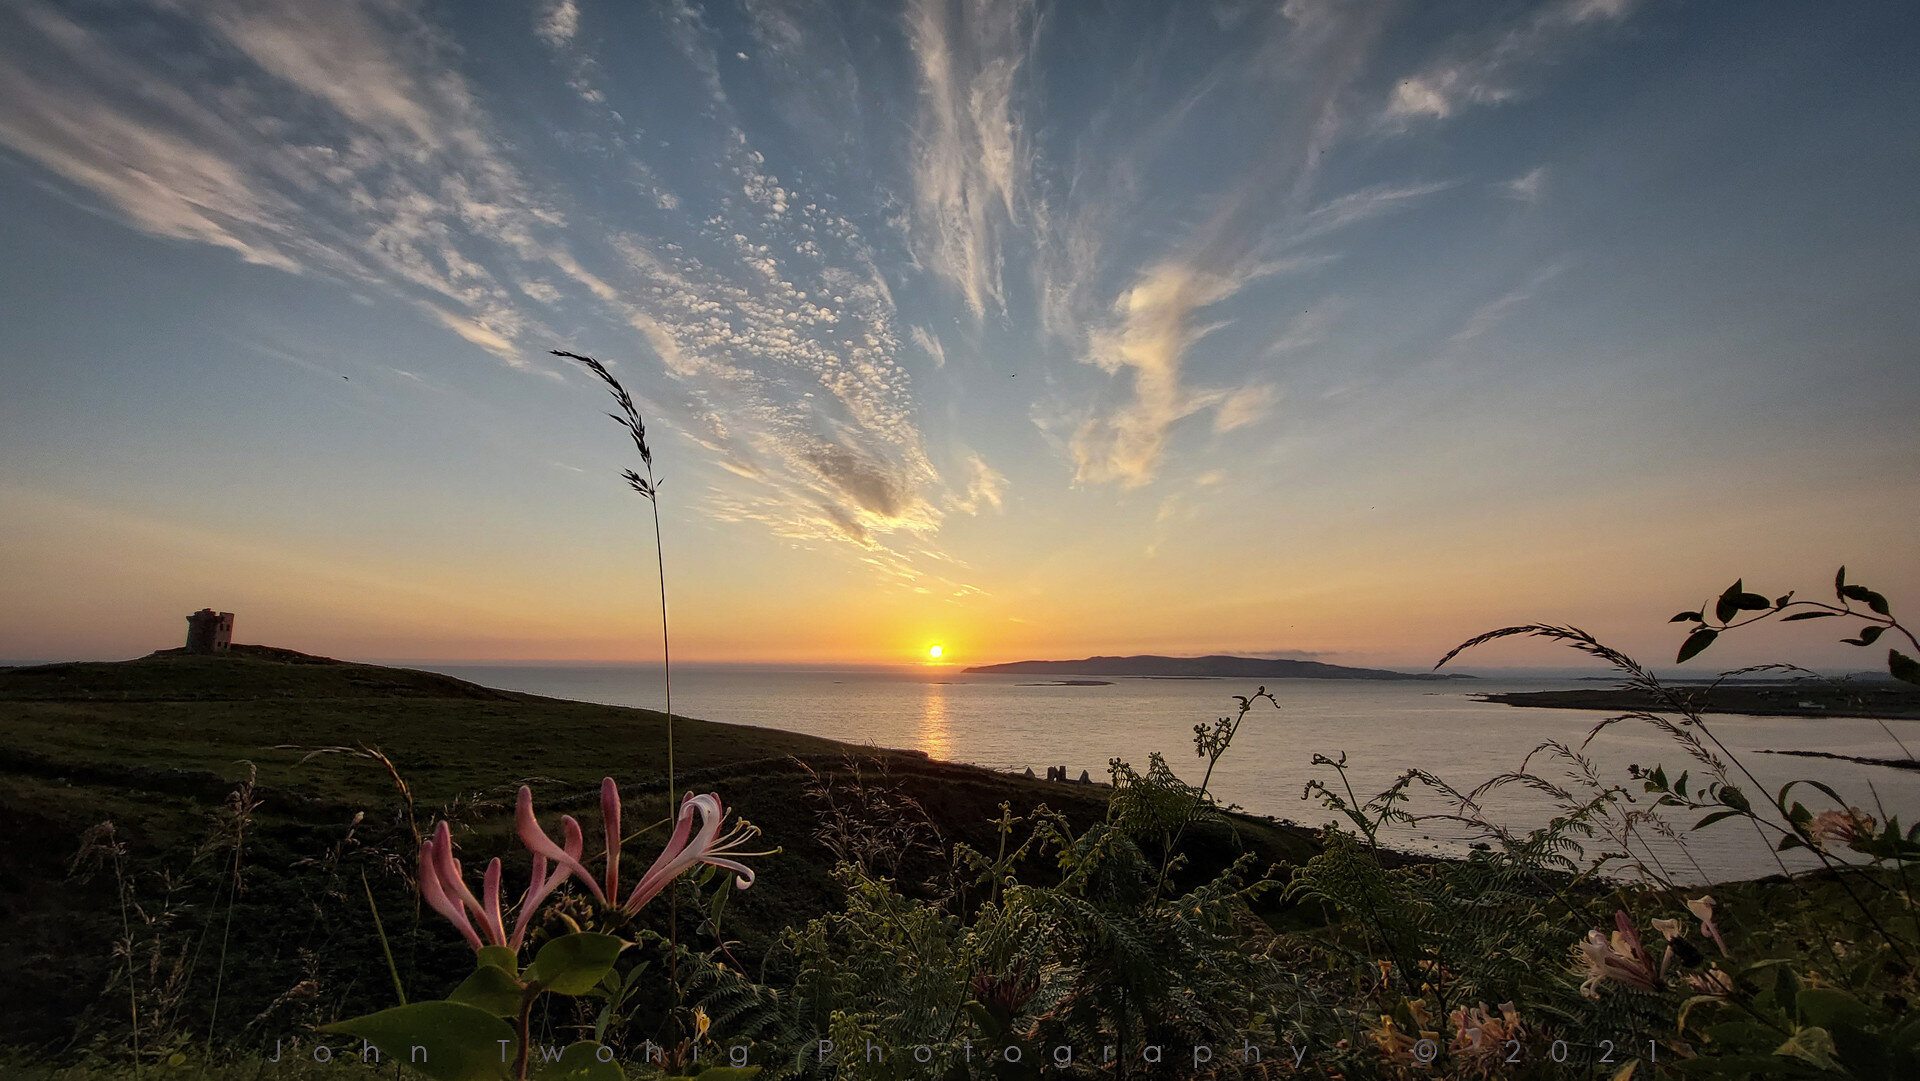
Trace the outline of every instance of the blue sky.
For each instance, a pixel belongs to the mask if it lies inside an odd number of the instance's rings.
[[[612,363],[653,425],[677,634],[702,659],[902,660],[942,641],[955,662],[1100,652],[1241,650],[1416,665],[1488,626],[1530,618],[1589,624],[1657,657],[1673,647],[1664,617],[1742,574],[1776,592],[1817,587],[1840,561],[1895,598],[1916,596],[1916,265],[1920,17],[1907,5],[1693,4],[1599,0],[1522,3],[1043,4],[1027,2],[417,3],[202,0],[59,4],[18,0],[0,25],[0,537],[13,554],[0,574],[0,657],[125,655],[172,642],[184,613],[207,604],[240,612],[239,638],[366,658],[646,658],[652,570],[646,510],[619,486],[624,447],[592,382],[545,352],[572,348]],[[1873,660],[1802,633],[1731,648],[1860,667]]]

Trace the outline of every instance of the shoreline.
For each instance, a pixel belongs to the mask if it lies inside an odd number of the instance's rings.
[[[1897,684],[1847,687],[1842,691],[1802,684],[1777,687],[1723,686],[1712,690],[1675,688],[1679,695],[1700,713],[1773,717],[1920,720],[1920,692],[1911,692]],[[1680,713],[1639,690],[1610,688],[1482,693],[1471,695],[1474,700],[1511,706],[1625,712]]]

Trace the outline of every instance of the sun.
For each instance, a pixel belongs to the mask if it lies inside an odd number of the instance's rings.
[[[929,647],[928,652],[929,659],[934,660],[938,660],[942,658],[944,651],[943,646],[936,644]]]

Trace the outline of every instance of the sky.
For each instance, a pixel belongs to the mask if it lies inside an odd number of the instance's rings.
[[[660,653],[653,519],[619,474],[639,465],[594,378],[549,349],[599,356],[630,389],[649,427],[677,660],[904,664],[939,643],[952,664],[1097,654],[1230,652],[1421,668],[1470,635],[1520,621],[1577,624],[1653,661],[1670,662],[1681,632],[1665,621],[1740,578],[1757,591],[1824,596],[1837,566],[1901,603],[1920,603],[1919,253],[1920,13],[1914,6],[1597,0],[1377,2],[688,1],[8,0],[0,30],[0,658],[112,658],[177,644],[193,609],[235,611],[237,639],[367,660],[654,661]],[[1866,669],[1882,663],[1818,622],[1732,636],[1691,667],[1775,660]],[[1538,643],[1489,650],[1486,663],[1565,664]]]

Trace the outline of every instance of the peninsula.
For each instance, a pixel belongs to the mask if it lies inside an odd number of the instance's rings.
[[[1009,674],[1063,676],[1125,676],[1155,678],[1195,678],[1222,677],[1263,679],[1454,680],[1475,678],[1459,674],[1406,673],[1392,670],[1351,667],[1301,660],[1254,658],[1219,655],[1199,657],[1172,657],[1152,655],[1123,656],[1099,656],[1076,660],[1031,660],[965,668],[968,674]]]

